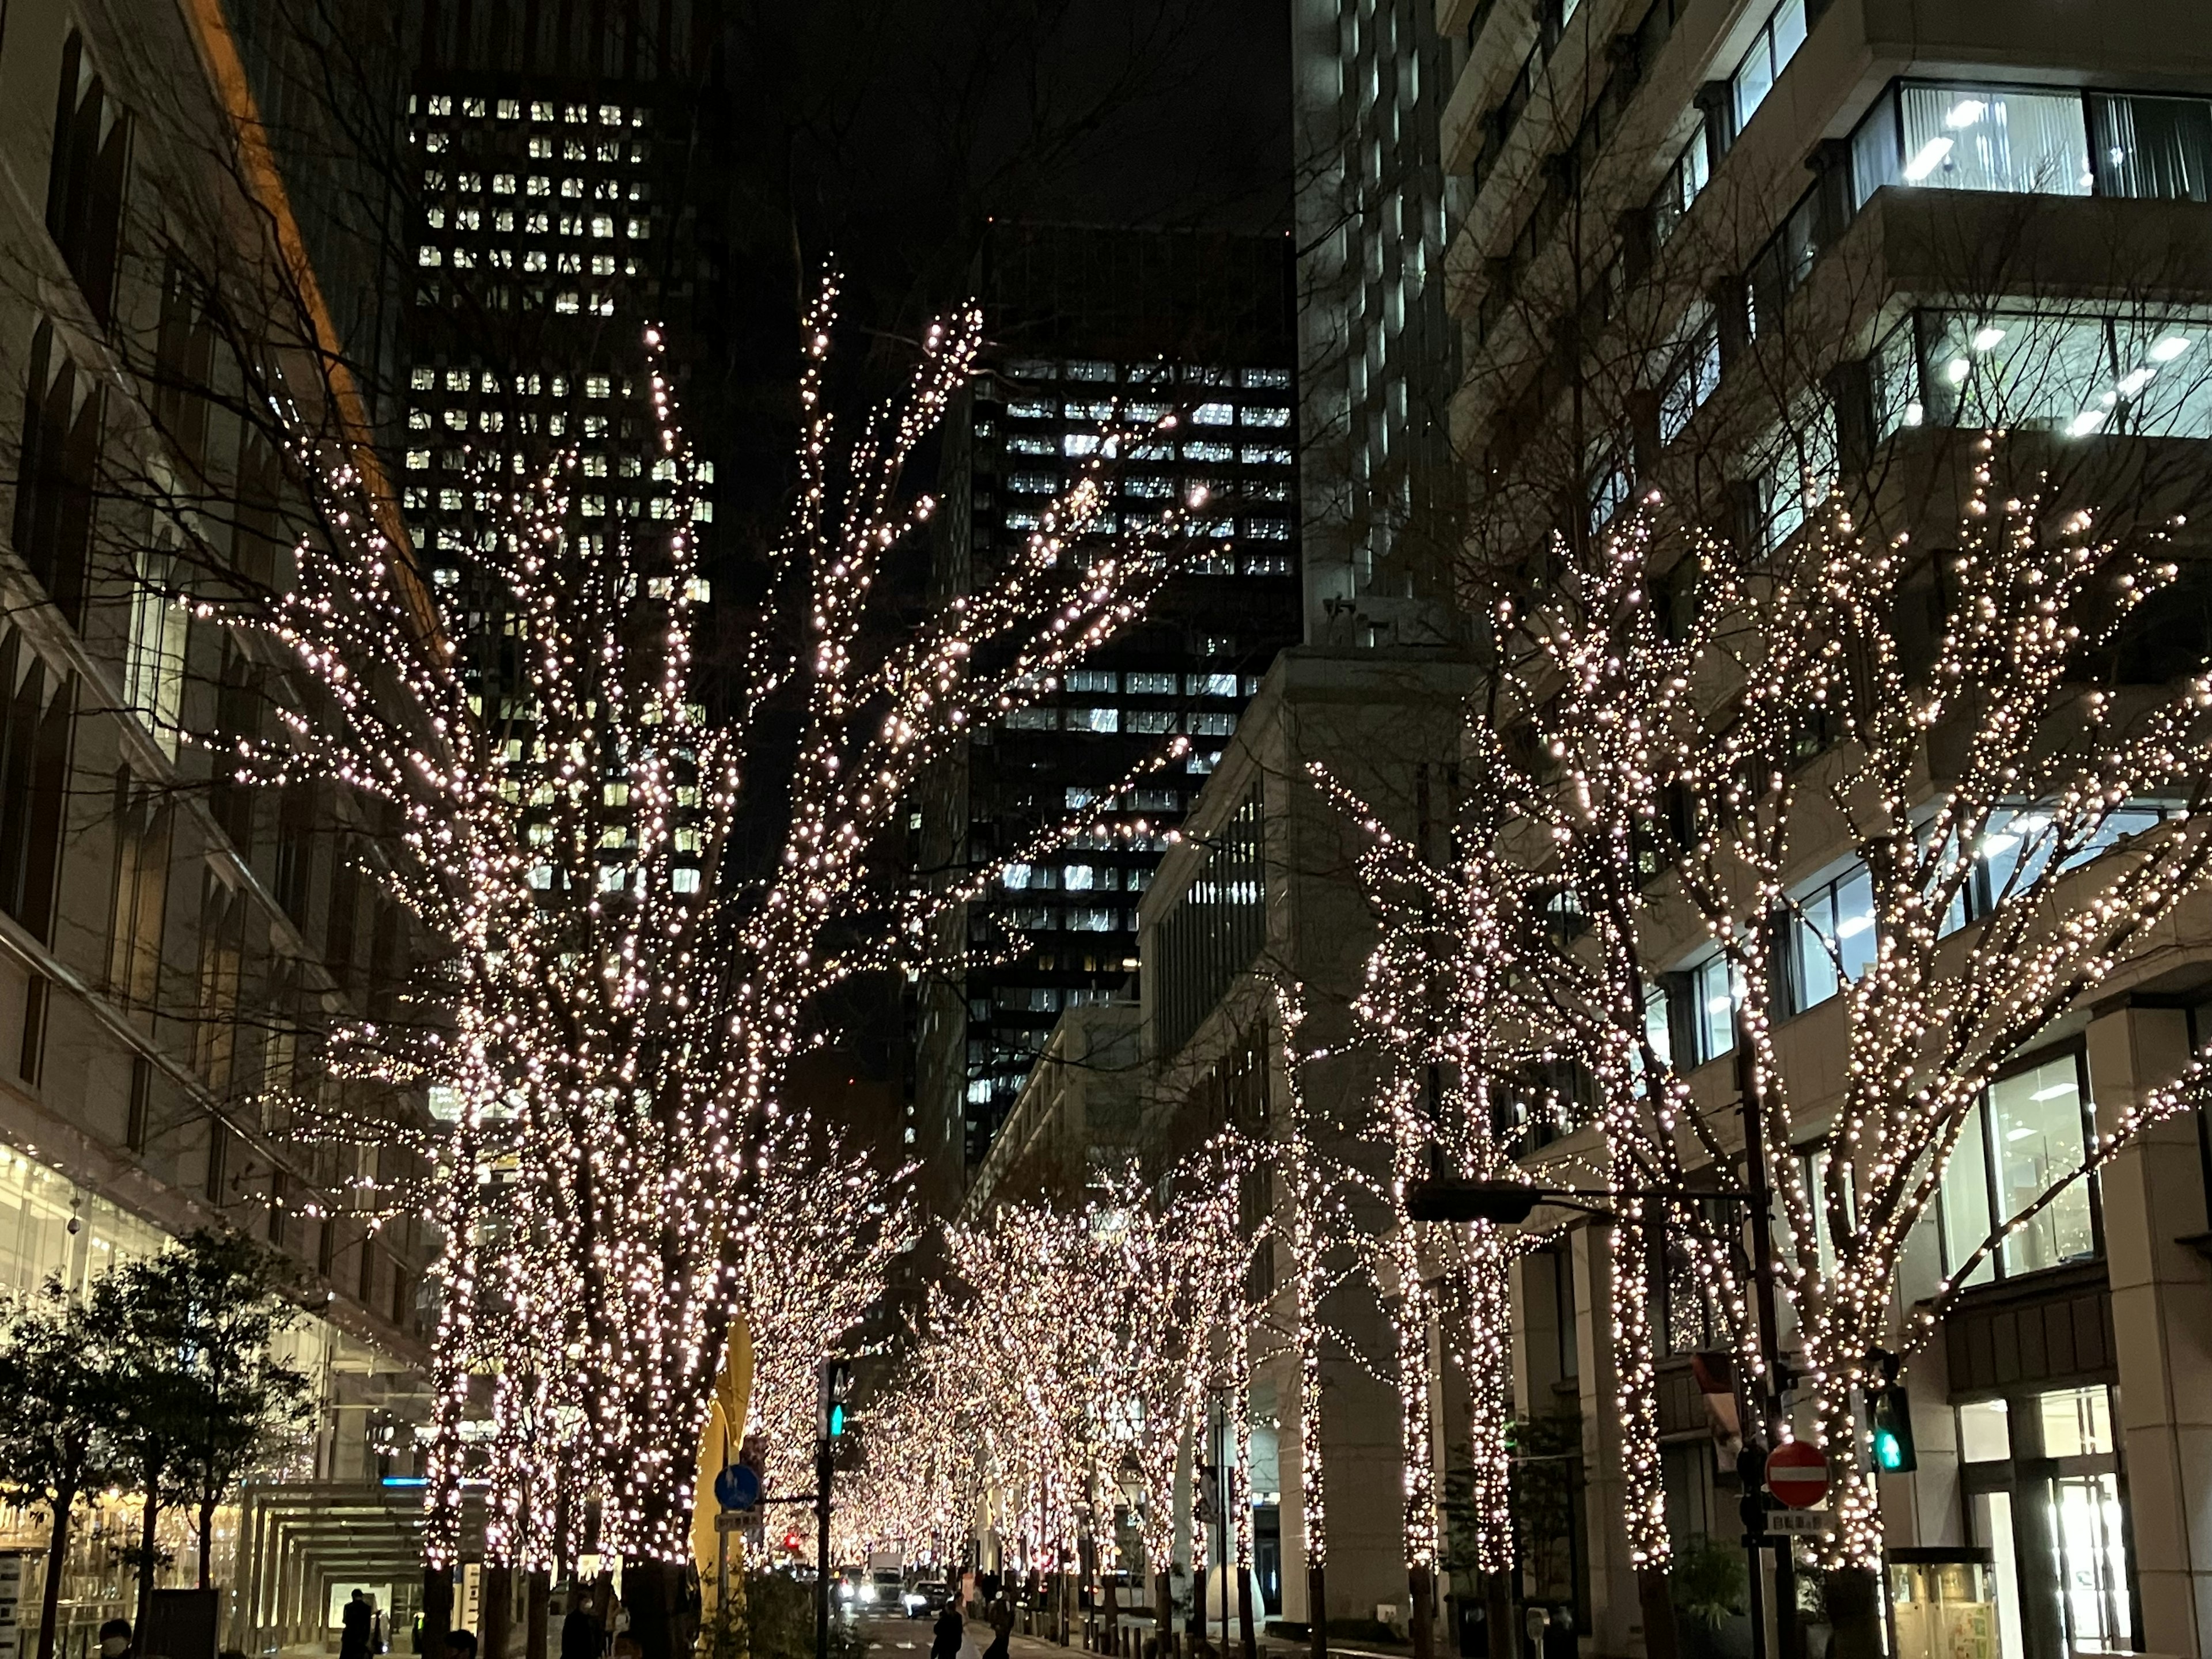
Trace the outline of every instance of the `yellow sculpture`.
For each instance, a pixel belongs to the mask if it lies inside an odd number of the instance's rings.
[[[723,1468],[737,1460],[747,1417],[753,1364],[750,1332],[741,1315],[731,1323],[698,1456],[692,1540],[701,1585],[702,1628],[713,1627],[726,1566],[734,1603],[742,1608],[744,1559],[741,1534],[720,1531],[718,1523],[721,1511],[713,1485]]]

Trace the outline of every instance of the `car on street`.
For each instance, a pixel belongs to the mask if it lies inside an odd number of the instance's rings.
[[[920,1580],[908,1587],[902,1594],[901,1601],[908,1617],[915,1619],[930,1619],[948,1601],[950,1594],[948,1583],[941,1580]]]

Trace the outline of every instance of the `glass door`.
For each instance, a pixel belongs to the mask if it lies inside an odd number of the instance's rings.
[[[2126,1652],[2133,1649],[2133,1624],[2128,1589],[2126,1550],[2117,1474],[2062,1474],[2052,1481],[2052,1516],[2064,1589],[2064,1602],[2070,1648],[2075,1656]]]

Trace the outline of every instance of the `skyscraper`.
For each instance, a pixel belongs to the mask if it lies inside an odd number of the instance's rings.
[[[1309,641],[1316,644],[1435,646],[1453,639],[1449,576],[1462,483],[1454,458],[1447,410],[1459,381],[1459,330],[1447,315],[1444,252],[1460,185],[1442,166],[1438,124],[1452,86],[1453,46],[1438,36],[1436,8],[1417,0],[1298,0],[1291,14],[1297,168],[1298,357],[1304,449],[1301,475]]]
[[[713,416],[689,397],[688,367],[702,353],[714,307],[702,303],[718,268],[689,196],[702,137],[700,81],[708,60],[705,16],[686,0],[661,4],[424,2],[407,119],[414,274],[408,319],[402,510],[456,634],[468,642],[471,674],[503,679],[500,592],[474,577],[469,555],[482,550],[483,471],[532,468],[556,445],[574,445],[573,534],[611,534],[623,520],[661,520],[672,508],[676,464],[654,453],[642,380],[641,330],[649,322],[668,324],[688,434],[702,448]]]
[[[1045,506],[1100,447],[1103,423],[1177,408],[1185,415],[1176,437],[1116,459],[1109,529],[1130,528],[1202,489],[1201,548],[1144,619],[1035,707],[975,735],[929,803],[920,848],[924,871],[997,867],[986,896],[968,906],[958,925],[969,954],[965,975],[922,989],[915,1146],[921,1160],[949,1171],[980,1162],[1060,1010],[1116,995],[1136,970],[1136,898],[1273,654],[1301,634],[1291,258],[1285,237],[1006,223],[992,225],[978,261],[976,286],[996,348],[948,432],[936,586],[956,592],[1032,532]],[[1079,811],[1098,824],[1047,859],[1014,856],[1040,829]],[[1188,736],[1191,753],[1138,788],[1116,795],[1115,782],[1176,732]]]

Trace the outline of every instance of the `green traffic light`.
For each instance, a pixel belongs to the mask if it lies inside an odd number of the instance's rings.
[[[833,1402],[830,1408],[829,1423],[829,1432],[831,1438],[841,1437],[844,1431],[845,1407],[842,1402]]]
[[[1875,1391],[1869,1400],[1869,1428],[1872,1455],[1875,1468],[1881,1473],[1898,1474],[1917,1472],[1917,1449],[1913,1440],[1909,1396],[1904,1388],[1892,1383]]]

